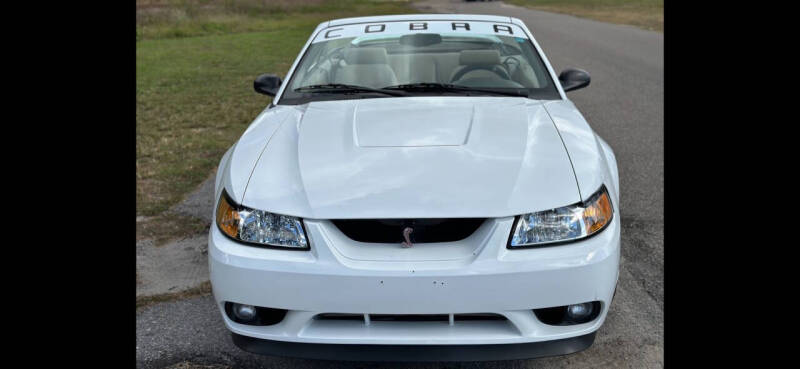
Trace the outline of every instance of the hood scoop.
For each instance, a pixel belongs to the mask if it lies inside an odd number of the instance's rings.
[[[310,103],[304,113],[294,115],[295,120],[283,123],[270,139],[257,162],[242,200],[245,205],[278,213],[313,219],[381,219],[486,218],[511,216],[541,209],[554,208],[581,201],[568,156],[552,121],[539,102],[518,98],[478,97],[402,97],[316,102]],[[402,230],[391,235],[402,236]]]
[[[436,104],[413,102],[393,106],[377,105],[358,105],[353,111],[353,126],[356,145],[360,147],[418,147],[441,146],[461,146],[466,144],[472,124],[474,115],[473,103],[462,103],[450,102],[446,104]]]

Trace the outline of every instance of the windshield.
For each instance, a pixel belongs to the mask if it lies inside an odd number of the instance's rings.
[[[362,24],[332,27],[322,30],[312,42],[292,76],[279,102],[290,105],[322,100],[431,95],[449,96],[456,95],[501,95],[524,96],[536,99],[561,99],[548,72],[536,50],[521,28],[507,23],[499,24],[488,22],[438,22],[388,22],[384,24]]]

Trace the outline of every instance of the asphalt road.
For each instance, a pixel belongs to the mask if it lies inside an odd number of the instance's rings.
[[[527,24],[557,71],[576,66],[590,72],[593,81],[589,87],[569,94],[591,125],[615,150],[620,170],[622,235],[622,263],[617,293],[606,321],[592,347],[580,353],[560,357],[531,360],[476,363],[430,363],[420,364],[382,363],[380,367],[413,368],[536,368],[613,366],[618,367],[663,367],[663,34],[622,26],[514,7],[497,2],[469,3],[453,0],[418,2],[423,11],[448,13],[495,14],[520,18]],[[137,311],[137,368],[160,368],[184,361],[206,364],[221,364],[241,368],[274,367],[331,368],[374,367],[378,364],[293,359],[252,355],[238,350],[232,343],[211,297],[199,297],[176,302],[159,304]]]

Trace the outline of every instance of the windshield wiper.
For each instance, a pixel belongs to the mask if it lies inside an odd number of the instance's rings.
[[[402,91],[394,90],[389,90],[373,88],[365,86],[361,86],[345,84],[321,84],[317,85],[313,85],[300,87],[293,90],[296,92],[323,93],[342,93],[365,92],[371,92],[384,94],[394,96],[407,96],[408,94]]]
[[[418,83],[397,85],[384,88],[384,90],[413,91],[442,92],[475,92],[508,96],[513,96],[528,97],[529,93],[523,89],[509,90],[500,90],[481,88],[477,88],[460,85],[427,82],[423,83]]]

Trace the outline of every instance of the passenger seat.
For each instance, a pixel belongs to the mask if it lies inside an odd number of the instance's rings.
[[[388,64],[387,54],[385,48],[350,48],[345,50],[344,59],[347,65],[340,67],[336,72],[333,83],[349,84],[379,88],[396,85],[398,84],[396,75]]]

